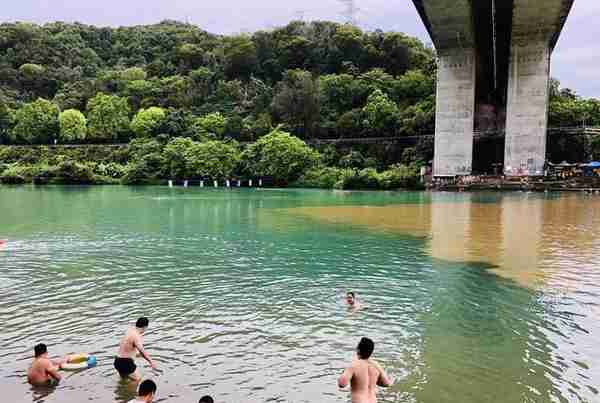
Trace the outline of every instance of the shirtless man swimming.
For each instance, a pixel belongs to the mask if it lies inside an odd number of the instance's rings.
[[[373,341],[367,338],[362,338],[357,348],[357,358],[353,360],[352,365],[343,372],[338,381],[339,388],[346,388],[349,384],[351,385],[352,403],[377,403],[376,390],[376,386],[387,387],[391,386],[393,382],[378,363],[370,359],[374,349],[374,345]]]
[[[135,327],[131,327],[127,330],[126,334],[119,344],[119,349],[117,357],[115,358],[114,365],[115,368],[123,378],[129,378],[137,382],[142,378],[137,371],[137,367],[134,360],[138,352],[149,364],[153,369],[157,369],[154,363],[145,351],[143,347],[143,335],[149,324],[148,318],[142,317],[137,320]]]
[[[348,306],[352,312],[356,312],[362,309],[362,306],[358,300],[355,293],[353,292],[348,292],[346,298],[346,302]]]
[[[34,351],[35,357],[30,367],[27,372],[28,381],[31,385],[38,386],[53,386],[58,384],[61,380],[61,376],[58,371],[61,365],[68,362],[68,357],[61,360],[51,360],[48,358],[47,345],[40,343],[34,347]]]

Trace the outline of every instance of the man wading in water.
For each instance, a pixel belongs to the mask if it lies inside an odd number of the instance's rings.
[[[69,357],[67,357],[61,360],[50,360],[48,357],[47,348],[45,344],[40,343],[34,347],[35,358],[27,372],[28,381],[31,385],[38,386],[54,386],[58,384],[61,379],[61,375],[58,372],[60,366],[68,361]]]
[[[153,369],[157,369],[154,363],[145,351],[143,347],[143,335],[149,324],[148,318],[142,317],[137,320],[135,328],[131,327],[128,329],[126,334],[120,343],[117,357],[115,358],[114,365],[116,369],[123,378],[129,378],[137,382],[142,378],[137,371],[137,367],[134,361],[137,351],[145,359]]]
[[[352,403],[377,403],[376,390],[376,386],[387,387],[391,386],[393,383],[381,366],[376,362],[370,359],[374,349],[374,344],[372,340],[368,338],[362,338],[357,348],[357,359],[354,359],[351,366],[345,370],[338,380],[338,386],[343,389],[351,384]]]

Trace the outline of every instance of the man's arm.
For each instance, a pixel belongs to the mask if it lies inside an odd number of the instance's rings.
[[[59,367],[53,365],[52,361],[48,360],[45,366],[45,370],[48,375],[49,375],[59,383],[62,378],[58,371]]]
[[[153,369],[157,369],[156,365],[154,363],[150,357],[145,351],[143,345],[139,339],[140,338],[136,338],[134,344],[136,348],[139,352],[142,357],[146,360]]]
[[[369,360],[369,362],[374,368],[378,370],[379,374],[377,385],[381,387],[389,387],[393,385],[393,381],[388,375],[381,365],[377,362],[373,360]]]
[[[344,389],[348,387],[351,381],[353,374],[352,368],[347,368],[339,378],[338,381],[338,386],[340,389]]]

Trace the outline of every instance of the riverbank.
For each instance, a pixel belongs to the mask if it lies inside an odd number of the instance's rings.
[[[600,177],[576,177],[567,179],[551,178],[509,178],[501,176],[470,176],[460,180],[450,179],[438,179],[427,184],[427,188],[431,190],[446,191],[523,191],[546,192],[575,192],[600,193]]]

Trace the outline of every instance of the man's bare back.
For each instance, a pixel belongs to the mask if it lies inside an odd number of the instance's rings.
[[[392,381],[380,365],[375,361],[369,359],[375,345],[370,340],[363,338],[359,344],[357,358],[354,359],[351,366],[346,369],[338,381],[339,388],[346,388],[350,383],[353,403],[377,403],[377,386],[387,387],[392,385]],[[368,345],[372,345],[365,350],[364,345]],[[361,356],[367,358],[361,360]]]
[[[130,327],[127,331],[125,335],[121,340],[119,344],[118,357],[123,358],[128,358],[135,359],[137,355],[138,347],[143,350],[143,340],[141,335],[134,327]]]
[[[32,363],[29,369],[27,374],[29,383],[35,386],[50,386],[60,380],[60,375],[58,375],[58,367],[55,367],[51,361],[47,358],[36,358]]]

